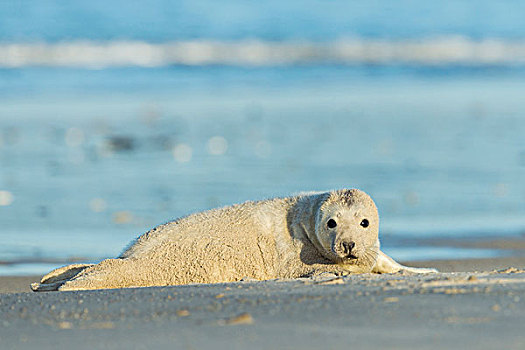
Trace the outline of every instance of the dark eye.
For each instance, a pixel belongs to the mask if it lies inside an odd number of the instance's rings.
[[[363,219],[360,224],[360,226],[364,227],[365,228],[369,226],[369,221],[367,219]]]
[[[330,228],[335,228],[337,225],[336,221],[333,219],[329,219],[327,223],[327,227]]]

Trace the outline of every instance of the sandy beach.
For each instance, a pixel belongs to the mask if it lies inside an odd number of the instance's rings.
[[[522,349],[525,344],[523,329],[525,322],[525,258],[514,258],[419,262],[411,265],[434,266],[444,272],[427,275],[409,275],[403,274],[334,276],[326,275],[315,278],[283,281],[245,282],[222,284],[161,287],[90,291],[37,293],[29,292],[28,284],[39,277],[2,277],[0,301],[0,341],[2,348],[17,349],[93,348],[104,349],[155,349],[168,348],[187,349],[300,348],[304,349],[354,347],[374,349],[380,347],[426,349],[472,347],[479,349]]]

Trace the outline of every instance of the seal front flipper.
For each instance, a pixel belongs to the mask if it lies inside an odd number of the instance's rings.
[[[400,264],[385,254],[381,250],[379,252],[376,263],[372,271],[372,272],[377,273],[394,273],[403,271],[407,271],[415,273],[437,273],[439,270],[432,268],[418,268],[405,266]]]
[[[74,264],[62,267],[61,267],[54,270],[42,277],[40,283],[31,283],[31,289],[36,292],[47,291],[57,291],[59,287],[65,283],[73,278],[81,272],[87,268],[94,266],[93,264]]]

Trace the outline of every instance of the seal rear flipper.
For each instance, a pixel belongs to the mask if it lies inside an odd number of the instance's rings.
[[[72,278],[85,269],[94,266],[94,264],[74,264],[61,267],[56,269],[43,276],[40,282],[42,284],[48,284],[57,282],[71,279]]]
[[[31,283],[31,289],[36,292],[47,291],[56,291],[61,286],[87,268],[94,266],[93,264],[74,264],[62,267],[61,267],[54,270],[42,277],[40,283]]]
[[[30,286],[32,291],[37,292],[56,291],[58,291],[58,288],[63,285],[66,281],[61,281],[59,282],[47,284],[37,283],[32,283]]]

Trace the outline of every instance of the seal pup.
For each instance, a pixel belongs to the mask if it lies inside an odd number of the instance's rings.
[[[75,264],[59,268],[44,276],[40,282],[31,284],[32,291],[75,290],[174,285],[196,283],[213,283],[237,281],[246,278],[261,280],[280,278],[295,278],[327,272],[344,273],[392,273],[405,270],[417,273],[437,272],[433,269],[415,268],[400,265],[381,251],[378,237],[379,217],[375,203],[365,192],[355,189],[344,189],[327,192],[299,194],[295,196],[257,201],[252,201],[193,214],[156,227],[142,235],[130,244],[118,258],[104,260],[97,264]]]

